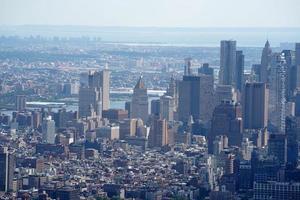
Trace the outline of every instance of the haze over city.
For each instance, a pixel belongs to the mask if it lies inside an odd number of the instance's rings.
[[[296,0],[147,0],[0,0],[0,200],[118,200],[300,200],[300,11],[300,3]]]

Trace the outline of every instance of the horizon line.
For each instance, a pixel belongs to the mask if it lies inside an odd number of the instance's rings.
[[[41,27],[81,27],[100,28],[156,28],[177,29],[282,29],[286,28],[291,29],[300,29],[300,26],[249,26],[142,26],[136,25],[132,26],[132,25],[127,26],[115,25],[75,25],[67,24],[63,25],[55,24],[0,24],[0,27],[20,27],[24,26]]]

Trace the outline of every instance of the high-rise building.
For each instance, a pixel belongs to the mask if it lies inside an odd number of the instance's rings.
[[[185,58],[184,74],[186,76],[192,75],[191,67],[191,63],[192,59],[190,58]]]
[[[203,63],[201,68],[198,69],[198,74],[212,75],[213,77],[214,73],[214,69],[210,67],[209,68],[209,63]]]
[[[17,95],[16,97],[16,101],[15,103],[17,112],[18,111],[24,111],[26,108],[26,101],[27,99],[25,95]]]
[[[290,50],[284,50],[281,52],[283,57],[286,62],[286,75],[285,92],[286,100],[289,101],[293,98],[295,90],[296,90],[297,78],[297,69],[295,63],[295,55],[294,51]]]
[[[296,81],[297,79],[296,83],[296,87],[299,88],[300,88],[300,43],[296,43],[295,50],[296,53],[295,58],[296,61],[295,61],[297,73]]]
[[[103,115],[102,114],[102,96],[101,91],[99,88],[93,87],[88,87],[82,86],[81,88],[80,86],[79,97],[79,117],[99,116]]]
[[[102,96],[102,100],[101,98],[102,104],[102,110],[108,110],[110,105],[110,98],[109,94],[110,84],[110,73],[107,67],[101,71],[94,72],[90,72],[89,77],[89,83],[88,83],[90,88],[97,88],[101,90]]]
[[[131,118],[130,114],[131,110],[131,101],[126,101],[125,104],[125,109],[128,113],[128,118]]]
[[[168,121],[173,121],[174,119],[174,114],[175,108],[174,101],[173,97],[164,95],[160,98],[160,116],[162,119],[166,119]]]
[[[270,47],[269,41],[266,41],[265,45],[262,52],[261,60],[261,64],[259,76],[259,81],[261,82],[268,83],[268,78],[269,70],[271,66],[271,63],[272,51]]]
[[[53,144],[55,143],[55,124],[54,120],[52,120],[51,116],[48,116],[47,118],[43,120],[42,127],[42,138],[43,142]]]
[[[285,131],[286,106],[286,62],[284,56],[280,53],[274,53],[273,52],[271,65],[272,65],[270,72],[270,78],[269,80],[270,84],[269,113],[269,117],[270,123],[274,126],[278,128],[278,131],[284,133]]]
[[[41,116],[40,112],[36,111],[33,111],[32,114],[33,128],[37,129],[37,127],[38,129],[41,123]]]
[[[215,106],[218,106],[223,101],[230,101],[237,102],[237,93],[235,89],[230,85],[217,85],[215,92]]]
[[[276,200],[285,200],[296,199],[300,199],[300,183],[294,182],[283,182],[273,181],[269,181],[267,182],[254,182],[254,190],[253,199],[256,200],[265,200],[269,199]]]
[[[213,142],[218,135],[226,135],[228,138],[228,142],[229,146],[241,146],[242,138],[242,132],[243,128],[242,123],[242,110],[240,105],[236,103],[229,101],[223,101],[222,103],[215,108],[213,113],[211,125],[211,131],[208,136],[208,144],[209,152],[213,154]]]
[[[236,86],[235,78],[236,76],[236,41],[227,41],[223,40],[222,42],[221,40],[220,59],[220,66],[219,83],[225,85],[233,85],[235,88]]]
[[[161,119],[155,118],[152,123],[150,130],[149,137],[149,147],[161,147],[168,144],[168,127],[167,122],[165,119]]]
[[[242,92],[242,90],[244,83],[244,56],[243,51],[236,51],[236,71],[235,75],[236,89],[241,92]]]
[[[144,123],[146,123],[148,119],[148,100],[147,89],[143,81],[142,76],[141,76],[138,81],[134,88],[133,93],[131,104],[131,108],[130,117],[133,118],[138,118],[142,119]]]
[[[268,154],[276,157],[280,163],[281,164],[286,164],[287,160],[287,138],[285,134],[270,134],[268,142]]]
[[[300,127],[299,118],[295,117],[287,117],[286,120],[286,126],[287,144],[287,163],[291,166],[297,166],[298,162],[299,150],[300,145],[299,138],[299,133]]]
[[[7,192],[11,191],[13,188],[13,178],[15,167],[15,158],[13,154],[9,152],[8,153],[7,147],[2,147],[0,150],[0,191]]]
[[[178,80],[175,80],[173,76],[172,76],[169,83],[166,93],[167,96],[169,96],[173,97],[174,101],[175,111],[177,111],[178,105],[178,82],[179,84]]]
[[[151,115],[155,116],[159,116],[160,114],[160,99],[155,99],[151,101]]]
[[[120,139],[122,139],[123,140],[128,138],[129,137],[136,136],[137,128],[137,121],[139,120],[135,119],[125,119],[121,121],[119,127],[120,125]]]
[[[179,82],[179,97],[178,112],[178,116],[180,121],[187,122],[191,115],[194,120],[202,120],[204,123],[210,121],[214,104],[213,97],[213,77],[211,76],[201,74],[197,76],[183,76],[183,80]]]
[[[247,129],[262,129],[266,127],[267,127],[268,117],[268,105],[269,91],[267,88],[266,83],[246,83],[245,86],[243,102],[243,114],[244,128]]]
[[[300,117],[300,91],[298,91],[295,98],[295,116]]]

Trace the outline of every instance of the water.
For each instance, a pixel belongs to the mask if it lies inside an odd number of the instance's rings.
[[[78,111],[78,103],[68,104],[67,105],[60,102],[51,102],[52,106],[53,104],[57,104],[57,106],[53,107],[51,107],[51,111],[56,112],[60,109],[64,108],[68,111]],[[110,108],[113,109],[125,109],[125,102],[129,99],[124,99],[120,100],[111,100],[110,103]],[[48,106],[50,102],[35,102],[31,104],[31,106],[27,106],[28,111],[29,110],[32,110],[37,109],[43,107],[47,107],[47,104]],[[12,116],[12,113],[16,110],[0,110],[0,113],[3,114],[7,115]],[[160,97],[158,96],[151,96],[153,97],[149,97],[149,112],[150,110],[151,101]],[[36,104],[33,107],[32,105]]]

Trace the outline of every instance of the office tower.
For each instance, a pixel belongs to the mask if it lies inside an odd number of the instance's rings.
[[[295,62],[297,75],[296,78],[296,88],[300,88],[300,43],[296,43],[295,48]]]
[[[296,118],[298,117],[287,117],[286,120],[286,126],[287,144],[287,163],[291,166],[296,167],[298,163],[299,149],[299,148],[300,140],[299,142],[300,137],[299,133],[300,127],[299,119]]]
[[[233,154],[230,153],[226,155],[225,162],[225,174],[230,175],[228,174],[233,174],[234,172],[234,162],[235,158]]]
[[[286,164],[287,160],[287,138],[285,134],[270,134],[268,142],[268,154],[276,157],[280,163],[281,164]]]
[[[252,70],[251,76],[252,74],[252,79],[253,81],[248,81],[251,82],[255,81],[256,82],[260,82],[260,76],[261,64],[253,64],[252,67],[251,71]]]
[[[155,116],[159,116],[160,114],[160,99],[155,99],[151,101],[151,115]]]
[[[268,83],[269,80],[268,79],[269,70],[271,66],[271,63],[272,51],[270,47],[269,41],[266,41],[265,45],[262,52],[261,59],[261,66],[259,76],[259,81],[261,82]]]
[[[295,90],[296,90],[297,78],[297,69],[295,63],[295,55],[294,51],[290,50],[284,50],[281,52],[286,62],[286,75],[285,92],[286,100],[289,101],[293,98]]]
[[[217,85],[215,93],[215,106],[218,106],[223,101],[230,101],[237,102],[237,94],[234,88],[230,85]]]
[[[209,63],[203,63],[201,68],[198,69],[198,74],[212,75],[213,77],[214,73],[214,69],[210,67],[209,68]]]
[[[125,119],[128,118],[128,114],[127,110],[119,109],[111,109],[107,110],[104,110],[102,114],[102,117],[107,119],[111,122],[115,123]]]
[[[178,105],[178,83],[180,83],[176,80],[175,80],[173,76],[172,76],[169,83],[166,93],[167,96],[169,96],[173,97],[174,101],[175,111],[177,111]]]
[[[103,110],[108,110],[110,106],[110,73],[106,66],[106,68],[102,71],[101,72],[101,79],[100,79],[102,91],[102,102]]]
[[[244,128],[247,129],[262,129],[266,127],[267,127],[268,117],[268,105],[269,91],[267,88],[266,83],[246,83],[245,86],[243,104],[243,114]]]
[[[147,89],[144,84],[142,77],[143,76],[141,76],[138,81],[134,88],[133,93],[131,104],[131,108],[130,117],[133,118],[138,118],[142,119],[144,123],[146,123],[148,119],[148,100]]]
[[[279,132],[285,133],[285,130],[286,107],[286,94],[285,96],[286,88],[286,62],[283,55],[279,53],[275,54],[275,52],[272,56],[270,79],[269,81],[270,83],[269,113],[269,117],[270,123],[274,126],[278,128]]]
[[[228,142],[229,146],[241,146],[242,138],[242,129],[243,131],[242,122],[242,114],[241,110],[242,110],[240,105],[236,103],[228,101],[223,101],[222,103],[215,108],[213,113],[211,125],[211,131],[209,135],[208,136],[208,144],[209,152],[213,154],[213,142],[218,135],[226,135],[228,138]]]
[[[295,116],[300,117],[300,91],[298,91],[295,98]]]
[[[128,118],[132,118],[130,117],[131,107],[131,101],[126,101],[125,104],[125,109],[128,113]]]
[[[253,142],[248,139],[249,138],[244,138],[242,144],[242,149],[241,147],[243,159],[246,160],[251,160],[251,155],[254,148]]]
[[[216,136],[213,142],[213,154],[216,156],[220,154],[222,150],[223,151],[226,148],[228,148],[228,137],[225,135],[220,135]]]
[[[178,112],[178,116],[180,121],[187,122],[191,115],[194,120],[201,120],[205,123],[211,119],[212,112],[214,104],[213,99],[213,77],[211,76],[201,74],[197,76],[183,76],[183,80],[179,82],[179,97]]]
[[[150,130],[149,137],[149,147],[161,147],[168,144],[168,125],[166,120],[165,119],[161,119],[155,118],[152,123]]]
[[[124,119],[124,120],[120,122],[119,127],[120,125],[120,139],[122,139],[123,140],[129,138],[127,137],[131,137],[136,136],[137,128],[137,121],[139,120],[135,119]]]
[[[51,116],[48,116],[47,118],[43,120],[42,127],[42,138],[43,142],[47,143],[54,144],[55,140],[55,124],[54,120],[52,120]]]
[[[236,41],[223,41],[225,40],[221,41],[220,58],[220,65],[219,84],[227,85],[231,85],[235,87],[236,87],[235,76],[236,78]]]
[[[63,109],[59,109],[58,112],[54,113],[53,119],[55,122],[56,127],[59,128],[66,128],[67,126],[67,122],[69,122],[77,119],[77,114],[76,112],[68,111],[68,113],[64,107]]]
[[[192,59],[190,58],[185,58],[184,74],[186,76],[192,75],[191,68],[191,63]]]
[[[39,128],[41,121],[41,116],[40,112],[36,111],[34,111],[32,112],[33,122],[33,128],[37,129],[38,128]]]
[[[96,116],[101,116],[102,114],[102,96],[101,91],[99,88],[93,87],[84,87],[84,86],[80,88],[79,95],[79,117],[85,117]]]
[[[17,112],[18,111],[24,111],[26,108],[26,96],[24,95],[17,95],[16,97],[16,101],[15,103]]]
[[[96,137],[99,138],[105,138],[110,140],[119,139],[120,135],[120,127],[118,126],[112,125],[108,125],[110,126],[102,126],[98,128],[96,128]]]
[[[15,167],[15,158],[13,154],[9,152],[8,151],[7,147],[1,147],[0,152],[0,191],[7,192],[11,191],[13,188],[13,179]]]
[[[236,51],[236,71],[235,75],[236,89],[240,92],[242,92],[242,90],[244,83],[244,55],[242,51]]]
[[[265,200],[269,199],[276,200],[283,200],[300,199],[300,184],[296,182],[283,182],[273,181],[269,181],[267,182],[254,182],[253,190],[254,188],[253,200],[260,200],[264,199]]]
[[[101,89],[102,99],[102,110],[108,110],[110,105],[110,98],[109,94],[110,84],[110,73],[107,67],[101,71],[94,72],[90,72],[89,75],[88,80],[88,84],[90,88],[98,88],[100,91]]]
[[[175,104],[174,101],[173,97],[164,95],[160,98],[160,115],[161,119],[166,119],[168,121],[173,121],[174,119]]]
[[[86,86],[87,87],[88,86],[89,78],[89,73],[83,72],[85,73],[80,73],[80,82],[79,80],[80,86]]]

